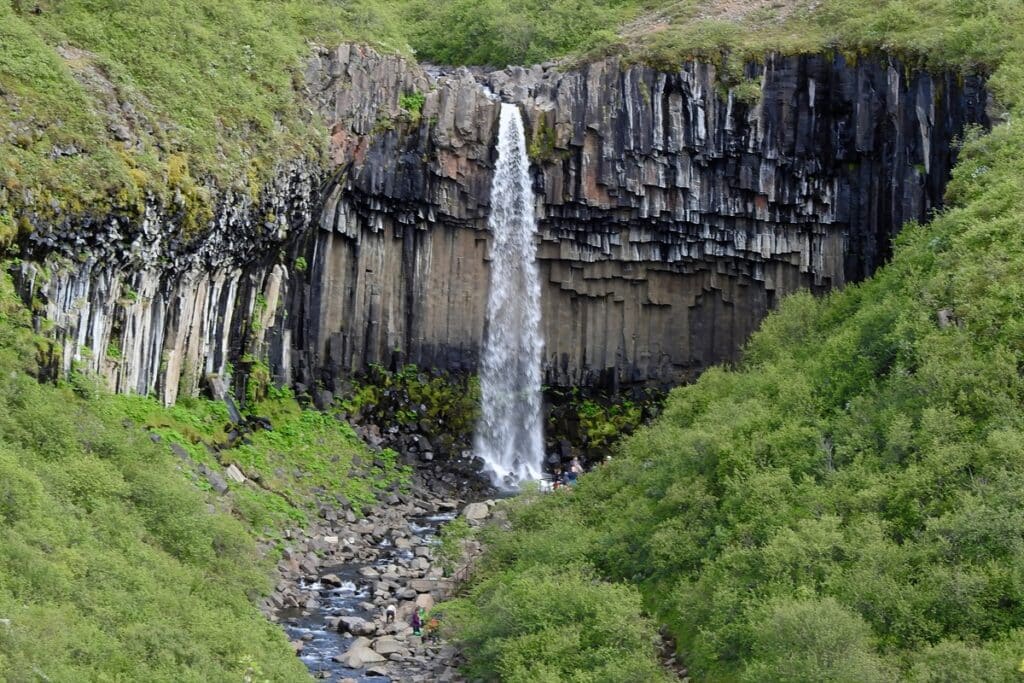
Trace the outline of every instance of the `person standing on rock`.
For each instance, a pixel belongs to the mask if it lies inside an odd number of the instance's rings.
[[[385,610],[385,624],[390,624],[394,623],[396,617],[397,609],[394,604],[389,604]]]
[[[418,636],[421,635],[422,619],[422,614],[423,610],[421,608],[415,612],[412,617],[411,623],[413,630],[413,634]]]

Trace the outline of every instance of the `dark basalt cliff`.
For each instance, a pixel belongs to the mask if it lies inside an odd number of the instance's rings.
[[[887,255],[890,239],[904,221],[924,219],[939,204],[955,154],[950,142],[969,124],[987,124],[982,79],[909,72],[894,58],[864,59],[852,65],[839,56],[772,57],[746,69],[745,102],[720,83],[715,66],[691,61],[672,74],[608,59],[570,70],[513,68],[493,73],[430,72],[402,58],[379,55],[366,47],[344,46],[315,56],[306,73],[310,99],[331,125],[331,169],[286,168],[265,200],[278,208],[222,212],[205,243],[180,259],[137,247],[158,239],[160,219],[117,229],[117,251],[101,247],[81,260],[57,256],[82,253],[75,234],[44,246],[53,252],[44,271],[29,261],[22,269],[24,291],[40,295],[65,344],[65,367],[77,358],[109,377],[118,391],[158,391],[165,400],[196,389],[203,374],[224,372],[225,363],[264,358],[279,381],[330,390],[347,375],[371,364],[413,363],[458,371],[473,371],[484,330],[489,234],[486,229],[499,98],[520,104],[527,122],[540,224],[546,383],[561,385],[672,384],[691,378],[709,364],[735,357],[741,345],[780,296],[804,287],[820,292],[870,274]]]

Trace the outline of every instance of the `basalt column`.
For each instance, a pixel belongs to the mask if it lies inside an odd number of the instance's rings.
[[[720,80],[714,65],[690,61],[669,72],[607,58],[565,72],[555,68],[513,68],[489,73],[425,72],[410,61],[350,46],[322,54],[308,74],[324,113],[334,122],[333,155],[340,171],[329,191],[319,235],[305,253],[320,267],[329,252],[335,260],[322,272],[311,274],[310,316],[317,319],[289,372],[328,385],[372,362],[404,362],[463,371],[479,370],[491,246],[487,225],[499,108],[480,87],[481,82],[523,111],[541,238],[537,254],[542,286],[543,382],[552,385],[674,384],[692,378],[710,364],[735,358],[742,344],[783,295],[804,288],[821,292],[867,276],[885,260],[892,237],[906,220],[925,220],[939,204],[956,153],[950,142],[970,123],[986,124],[986,95],[980,78],[909,71],[894,58],[882,56],[849,64],[840,56],[771,57],[746,67],[743,97]],[[417,113],[402,109],[403,95],[424,93],[425,102]]]

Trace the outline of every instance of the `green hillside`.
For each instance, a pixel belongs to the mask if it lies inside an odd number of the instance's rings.
[[[673,390],[661,419],[625,442],[618,458],[585,476],[577,489],[518,503],[513,507],[514,532],[489,536],[492,550],[468,596],[455,606],[474,670],[511,680],[604,680],[597,657],[614,638],[602,631],[602,614],[612,609],[626,625],[645,623],[640,611],[630,614],[610,594],[637,590],[647,615],[667,626],[694,681],[1016,681],[1024,677],[1024,324],[1024,134],[1017,122],[1024,93],[1019,11],[1014,7],[988,43],[1013,44],[996,66],[992,82],[1008,112],[1003,125],[967,141],[948,191],[949,207],[929,225],[904,228],[891,263],[868,281],[818,300],[805,293],[788,298],[749,343],[739,368],[710,370],[694,385]],[[601,578],[609,597],[590,587],[591,603],[575,613],[573,637],[517,668],[532,635],[560,622],[559,603],[531,612],[525,606],[544,601],[544,585],[574,585],[580,575]],[[565,652],[580,653],[587,670],[558,670]]]
[[[167,410],[148,398],[108,396],[83,376],[58,387],[39,383],[30,373],[49,347],[33,335],[28,315],[5,273],[0,279],[0,681],[75,681],[304,681],[308,675],[279,627],[266,620],[255,603],[270,590],[272,565],[280,554],[257,552],[257,540],[275,542],[284,527],[306,524],[319,505],[317,492],[344,492],[357,508],[374,502],[376,493],[407,476],[384,452],[373,459],[352,432],[327,415],[298,409],[294,401],[283,394],[259,404],[258,411],[273,418],[275,430],[252,435],[252,443],[220,450],[216,457],[260,478],[260,486],[232,484],[228,496],[214,496],[210,484],[194,472],[200,462],[220,470],[208,445],[223,444],[227,412],[222,404],[197,400]],[[373,467],[354,468],[355,456],[375,463]],[[190,456],[191,462],[175,456],[169,444]]]

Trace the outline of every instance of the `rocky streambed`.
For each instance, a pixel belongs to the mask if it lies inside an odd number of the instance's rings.
[[[360,518],[343,504],[321,510],[321,520],[309,529],[289,532],[278,568],[279,582],[262,607],[269,618],[282,624],[297,652],[315,678],[341,683],[403,681],[460,681],[457,650],[447,643],[413,634],[411,616],[421,607],[429,611],[438,601],[448,597],[455,586],[438,562],[436,536],[441,525],[461,513],[474,525],[492,515],[494,502],[464,504],[460,498],[436,496],[423,487],[414,487],[412,494],[393,494]],[[393,603],[398,609],[394,623],[386,623],[385,608]],[[470,556],[479,550],[471,541],[467,550]]]

